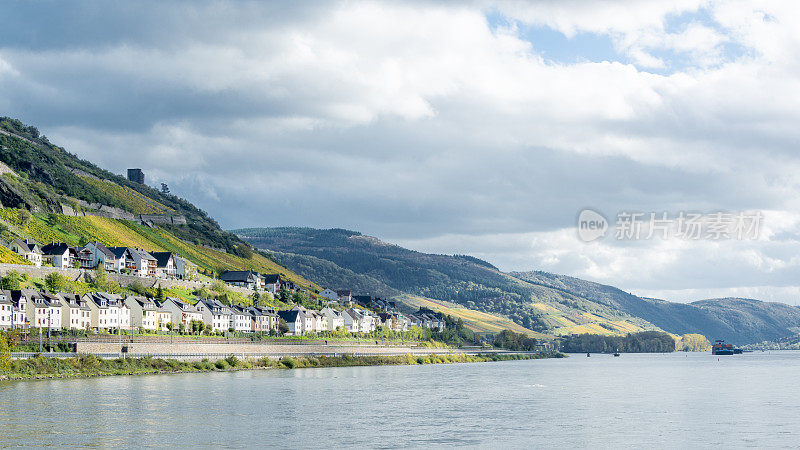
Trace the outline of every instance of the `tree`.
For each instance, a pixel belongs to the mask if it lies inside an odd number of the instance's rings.
[[[128,286],[128,289],[139,295],[143,296],[147,294],[147,290],[146,289],[140,281],[137,280],[133,282]]]
[[[289,328],[287,324],[284,319],[280,319],[279,322],[278,327],[278,331],[280,335],[283,335],[289,332]]]
[[[180,334],[184,334],[185,332],[185,327],[184,323],[180,323],[179,326],[179,332]]]
[[[161,285],[159,283],[159,285],[157,288],[156,295],[156,299],[160,300],[158,301],[162,301],[166,298],[165,297],[164,291]]]
[[[20,274],[15,271],[11,271],[6,274],[6,276],[2,277],[2,288],[10,290],[20,290],[21,288]]]
[[[49,273],[45,278],[45,284],[48,290],[52,293],[56,293],[64,291],[66,287],[66,279],[61,275],[57,273]]]
[[[0,372],[10,373],[11,369],[11,351],[5,333],[0,332]]]
[[[20,225],[26,225],[30,220],[32,216],[30,212],[26,210],[20,210],[19,215],[20,221]]]
[[[170,194],[170,190],[167,184],[162,182],[161,185],[161,193],[166,195],[169,194]]]
[[[241,257],[245,259],[252,259],[253,255],[253,252],[249,245],[245,244],[242,244],[236,247],[236,253]]]

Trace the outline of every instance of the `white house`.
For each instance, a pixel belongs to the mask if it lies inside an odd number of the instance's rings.
[[[341,327],[345,327],[344,320],[342,314],[338,311],[330,307],[326,307],[321,310],[321,314],[322,314],[327,323],[327,330],[334,331]]]
[[[249,270],[241,271],[235,271],[227,270],[220,277],[221,280],[226,283],[234,286],[246,288],[246,289],[259,290],[263,288],[262,284],[262,280],[257,273]]]
[[[42,264],[42,251],[38,244],[28,240],[15,239],[10,243],[8,248],[39,268]]]
[[[21,291],[14,291],[4,290],[3,293],[6,297],[11,299],[12,303],[12,319],[11,328],[15,329],[20,328],[26,328],[30,325],[27,316],[27,298],[23,295],[21,295]]]
[[[131,326],[135,329],[142,328],[151,331],[158,331],[158,320],[157,313],[158,309],[155,302],[151,299],[139,296],[130,296],[124,299],[125,304],[130,309],[131,319]]]
[[[130,255],[127,247],[108,247],[107,250],[111,253],[110,257],[103,252],[103,257],[106,264],[104,267],[112,272],[121,273],[125,268],[133,272],[135,268],[132,263],[133,259]],[[127,264],[131,260],[132,268],[128,269]],[[110,259],[110,264],[107,263]]]
[[[92,293],[84,295],[84,298],[91,311],[91,328],[96,330],[111,329],[119,330],[124,329],[130,329],[131,319],[130,308],[124,302],[120,296],[106,293]]]
[[[235,332],[249,332],[253,331],[253,318],[250,312],[236,305],[229,306],[231,312],[232,326]]]
[[[317,311],[308,311],[307,314],[311,315],[312,321],[312,328],[313,332],[319,332],[328,331],[328,323],[324,315]]]
[[[149,252],[156,260],[156,277],[171,279],[177,278],[177,269],[175,255],[171,252]]]
[[[78,255],[77,254],[76,250],[65,243],[51,243],[42,247],[42,251],[43,261],[47,263],[51,263],[54,267],[63,269],[74,267],[74,262]]]
[[[128,248],[127,251],[126,268],[134,275],[142,277],[156,277],[157,260],[149,252],[136,248]]]
[[[174,329],[178,329],[181,323],[183,324],[186,330],[191,330],[191,321],[203,321],[203,315],[194,306],[174,298],[168,298],[163,302],[159,306],[162,311],[166,311],[170,313],[170,319]]]
[[[48,328],[56,330],[60,330],[62,325],[61,308],[60,298],[52,294],[42,293],[27,289],[23,289],[21,295],[27,298],[27,310],[28,320],[31,326],[39,328]]]
[[[337,301],[339,300],[339,296],[336,291],[326,288],[318,294],[321,298],[322,297],[326,298],[332,301]]]
[[[62,329],[87,330],[91,324],[91,310],[84,300],[78,294],[64,293],[57,294],[61,298],[62,318]]]
[[[307,331],[305,327],[306,325],[306,319],[305,314],[300,308],[287,311],[279,311],[278,313],[279,317],[285,321],[289,329],[288,333],[297,336],[304,335]]]
[[[115,253],[101,243],[93,241],[86,244],[83,249],[91,252],[91,257],[92,267],[96,268],[102,265],[106,271],[115,272],[120,272],[123,267],[124,269],[124,256],[125,250],[122,248],[120,257],[117,257]]]
[[[274,329],[278,330],[278,316],[272,308],[254,306],[249,308],[249,310],[253,318],[253,332],[259,332],[266,333]]]
[[[203,318],[203,322],[207,325],[211,327],[213,331],[228,331],[232,325],[232,314],[229,308],[217,300],[215,299],[204,299],[199,301],[195,306],[201,314]]]
[[[5,329],[11,328],[12,323],[13,307],[13,303],[10,297],[5,294],[5,292],[0,292],[0,328]]]
[[[281,290],[283,282],[279,274],[267,274],[263,276],[264,289],[265,289],[274,294],[278,294]]]

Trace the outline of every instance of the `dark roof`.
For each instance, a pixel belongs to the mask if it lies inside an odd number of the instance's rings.
[[[65,243],[53,243],[45,245],[42,249],[42,253],[45,255],[62,255],[70,249],[69,245]]]
[[[173,252],[150,252],[151,255],[156,259],[157,263],[157,267],[166,267],[168,260],[173,256]]]
[[[265,273],[264,278],[266,284],[274,284],[281,279],[279,274],[266,274]]]
[[[253,281],[255,275],[253,271],[248,270],[246,271],[227,271],[222,274],[220,278],[224,281],[231,282],[249,282]]]
[[[287,311],[278,311],[278,316],[282,319],[286,321],[288,323],[293,323],[297,321],[298,316],[301,312],[298,310],[289,310]]]
[[[98,251],[104,254],[104,255],[114,257],[115,255],[111,250],[104,245],[96,241],[93,241],[92,243]]]
[[[124,256],[124,255],[128,249],[127,247],[108,247],[107,249],[111,252],[116,259],[118,259]]]

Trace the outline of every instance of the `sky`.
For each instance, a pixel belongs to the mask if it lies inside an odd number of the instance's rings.
[[[488,260],[505,271],[544,270],[610,284],[632,293],[683,302],[731,295],[800,305],[800,6],[787,1],[562,1],[514,2],[187,2],[6,1],[0,36],[0,113],[38,127],[52,142],[115,173],[141,166],[151,186],[162,182],[215,217],[223,227],[296,226],[351,229],[424,252],[468,254]],[[718,212],[760,214],[758,235],[747,239],[615,238],[621,212],[711,215]],[[578,238],[577,217],[587,207],[608,220],[609,233],[590,243]]]

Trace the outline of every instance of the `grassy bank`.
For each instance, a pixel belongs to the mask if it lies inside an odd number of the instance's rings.
[[[257,369],[285,369],[362,366],[442,364],[556,358],[566,357],[561,353],[536,355],[509,354],[473,356],[459,353],[454,354],[418,356],[408,354],[396,356],[286,357],[277,360],[266,358],[247,360],[240,360],[234,356],[214,361],[205,360],[193,362],[183,362],[172,359],[136,358],[101,359],[93,355],[81,354],[73,358],[50,358],[39,355],[27,359],[11,361],[8,369],[0,372],[0,380],[70,378],[123,375],[206,372]]]

